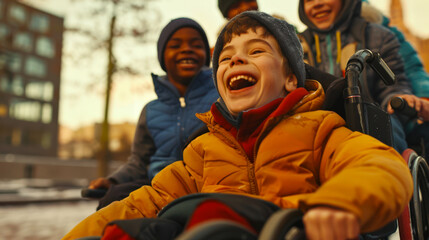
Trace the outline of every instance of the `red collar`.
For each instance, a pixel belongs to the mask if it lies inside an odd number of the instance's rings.
[[[238,141],[244,149],[250,160],[253,161],[253,148],[257,138],[267,120],[279,116],[283,115],[290,111],[303,97],[309,94],[305,88],[298,88],[290,93],[285,97],[276,99],[265,105],[259,108],[249,110],[242,113],[239,129],[235,128],[232,124],[228,122],[216,106],[217,105],[213,104],[211,110],[215,122],[231,133]]]

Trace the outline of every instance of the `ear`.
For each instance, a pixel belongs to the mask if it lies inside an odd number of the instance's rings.
[[[288,92],[290,92],[296,89],[297,87],[297,79],[295,75],[294,74],[290,74],[286,77],[285,82],[285,90]]]

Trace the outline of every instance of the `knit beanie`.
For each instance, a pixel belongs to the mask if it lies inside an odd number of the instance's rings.
[[[208,66],[210,65],[210,48],[206,34],[202,27],[195,21],[189,18],[183,18],[177,18],[170,21],[162,30],[158,40],[157,45],[158,58],[161,68],[166,71],[164,60],[164,53],[167,42],[176,31],[182,28],[189,27],[193,28],[199,32],[201,36],[204,43],[206,54],[206,61],[205,65]]]
[[[296,34],[294,26],[281,19],[275,18],[265,13],[257,11],[247,11],[235,16],[222,30],[216,42],[213,54],[213,71],[215,84],[217,88],[217,84],[216,73],[219,66],[218,62],[220,54],[225,44],[223,41],[223,37],[227,26],[235,19],[247,16],[259,22],[262,26],[266,28],[277,41],[283,55],[288,61],[292,71],[295,75],[298,81],[298,87],[303,87],[305,80],[305,67],[303,59],[303,50],[300,42]]]
[[[225,18],[227,18],[228,12],[228,11],[232,5],[239,2],[241,0],[218,0],[218,5],[219,9],[224,17]]]

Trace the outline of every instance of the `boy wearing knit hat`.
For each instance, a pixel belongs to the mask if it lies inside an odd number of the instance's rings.
[[[100,235],[103,228],[110,220],[129,218],[153,218],[167,204],[177,198],[194,193],[226,193],[262,199],[275,204],[281,208],[298,208],[306,212],[304,220],[308,239],[356,239],[360,231],[371,231],[379,228],[399,216],[412,195],[412,180],[407,166],[396,151],[369,136],[345,128],[343,119],[335,113],[318,110],[325,99],[321,83],[311,80],[306,80],[302,49],[293,27],[286,22],[260,12],[248,11],[233,18],[222,31],[215,46],[213,61],[215,82],[221,98],[213,104],[210,111],[197,116],[208,126],[209,132],[194,139],[184,150],[184,159],[168,166],[155,177],[151,186],[145,186],[131,193],[129,197],[120,202],[116,202],[87,218],[68,234],[66,238],[94,235]],[[251,229],[257,232],[261,229]]]
[[[106,178],[101,178],[94,180],[90,183],[90,188],[94,189],[101,188],[109,188],[107,194],[100,200],[99,209],[114,201],[123,199],[128,196],[130,192],[145,184],[150,184],[150,180],[162,169],[169,164],[182,159],[182,150],[185,143],[192,132],[202,127],[203,123],[195,117],[195,113],[208,111],[211,105],[218,97],[212,78],[212,72],[209,68],[210,61],[209,44],[205,33],[201,26],[193,20],[188,18],[177,18],[169,22],[163,29],[159,37],[157,48],[158,52],[158,59],[162,69],[166,72],[166,76],[159,76],[152,74],[153,82],[158,99],[149,102],[142,110],[136,129],[131,155],[125,165]]]

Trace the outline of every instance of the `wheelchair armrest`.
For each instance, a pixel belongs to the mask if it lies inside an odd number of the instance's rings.
[[[83,188],[81,191],[81,196],[84,198],[93,198],[97,199],[101,198],[106,194],[107,190],[108,189],[95,189]]]
[[[403,98],[399,97],[393,97],[390,102],[391,107],[393,108],[396,113],[406,116],[410,119],[416,119],[418,114],[416,110],[408,105],[406,101]]]

